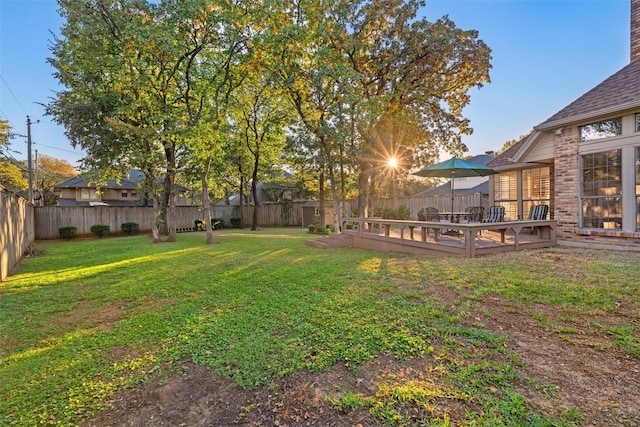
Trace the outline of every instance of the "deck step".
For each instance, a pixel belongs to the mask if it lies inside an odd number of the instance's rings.
[[[306,245],[321,249],[329,249],[351,247],[352,245],[352,236],[342,234],[332,233],[331,235],[319,238],[306,241]]]

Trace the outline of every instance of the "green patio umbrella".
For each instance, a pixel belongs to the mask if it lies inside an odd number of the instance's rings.
[[[450,159],[422,169],[412,174],[415,175],[425,177],[436,177],[451,178],[451,212],[454,212],[454,179],[457,177],[467,177],[486,176],[499,173],[498,172],[490,168],[480,164],[474,164],[455,157]]]

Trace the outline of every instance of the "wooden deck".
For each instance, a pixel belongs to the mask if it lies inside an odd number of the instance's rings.
[[[342,233],[328,238],[340,239],[338,246],[349,246],[375,250],[424,254],[457,256],[470,258],[474,256],[506,251],[520,250],[554,246],[557,242],[557,221],[513,221],[493,223],[459,223],[412,221],[391,220],[376,218],[350,218],[342,221]]]

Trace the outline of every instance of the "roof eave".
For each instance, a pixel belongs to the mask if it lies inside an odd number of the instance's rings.
[[[507,164],[499,166],[494,167],[494,170],[501,172],[522,169],[527,169],[532,167],[532,163],[528,162],[515,162],[515,159],[513,163]]]
[[[640,107],[640,99],[599,110],[572,116],[543,123],[534,127],[534,130],[543,131],[548,130],[562,126],[568,125],[573,123],[595,118],[596,117],[610,115],[621,112],[625,110],[632,109]]]

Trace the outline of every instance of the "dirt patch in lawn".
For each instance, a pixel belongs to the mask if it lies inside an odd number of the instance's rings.
[[[341,363],[321,373],[301,372],[281,380],[273,386],[246,390],[199,365],[184,363],[184,372],[174,374],[161,383],[155,382],[124,391],[110,402],[110,407],[93,419],[84,421],[83,426],[224,426],[231,425],[254,426],[274,425],[319,426],[374,426],[383,424],[366,410],[357,410],[344,414],[335,409],[331,402],[347,390],[367,396],[376,393],[378,381],[386,375],[412,375],[428,371],[434,362],[432,356],[401,362],[392,357],[383,355],[357,371],[349,370]],[[523,375],[533,380],[536,384],[520,384],[516,387],[535,411],[545,415],[559,415],[568,409],[580,412],[580,426],[640,426],[640,366],[638,360],[607,344],[604,336],[595,327],[591,336],[581,332],[578,337],[568,337],[560,331],[546,327],[539,319],[539,315],[553,316],[557,314],[548,311],[548,307],[516,307],[513,302],[496,297],[488,297],[469,314],[467,325],[508,335],[506,345],[518,355],[522,363],[519,369]],[[464,419],[465,410],[475,408],[449,405],[447,412],[454,424]],[[441,292],[452,297],[455,293]]]
[[[490,294],[469,304],[463,325],[507,336],[505,344],[520,360],[519,373],[530,380],[517,382],[514,389],[526,399],[531,410],[545,416],[560,416],[567,411],[579,413],[579,426],[640,426],[640,362],[614,344],[615,337],[611,336],[602,325],[613,324],[637,325],[639,307],[622,302],[616,310],[605,313],[570,313],[558,306],[526,304]],[[338,364],[326,371],[318,373],[303,371],[278,381],[271,386],[245,390],[201,366],[185,362],[181,371],[160,382],[151,382],[132,389],[125,390],[109,402],[110,407],[81,425],[88,426],[374,426],[385,425],[364,409],[341,413],[331,402],[347,391],[372,396],[386,376],[420,376],[433,371],[440,343],[435,343],[436,352],[419,359],[400,361],[385,354],[355,371]],[[451,307],[464,301],[465,293],[442,286],[428,285],[426,291],[441,304]],[[454,400],[446,402],[446,411],[453,425],[459,425],[465,418],[466,411],[479,411],[477,407]]]

